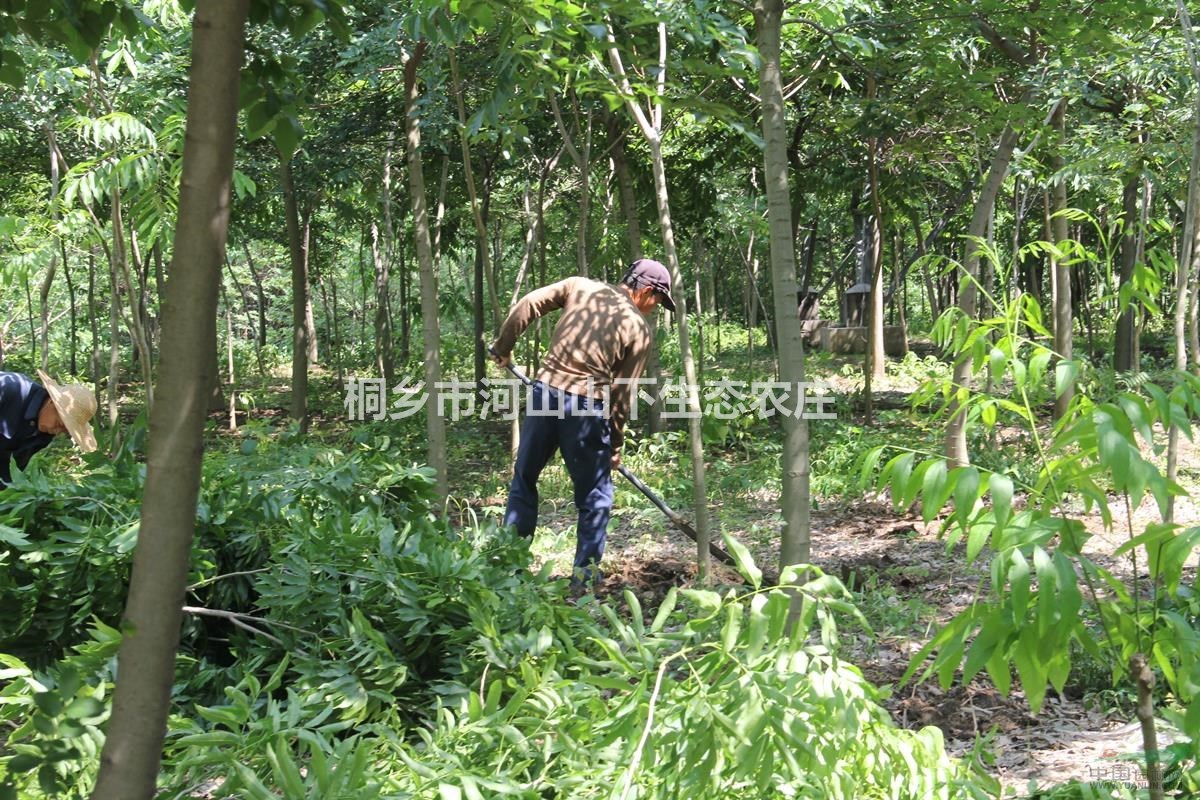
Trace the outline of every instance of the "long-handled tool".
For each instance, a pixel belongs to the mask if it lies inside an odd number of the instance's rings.
[[[694,541],[698,543],[698,536],[695,530],[683,517],[673,510],[652,490],[623,465],[619,465],[618,472],[623,476],[661,511],[679,529]],[[710,554],[726,565],[737,566],[734,558],[721,548],[710,541],[708,546]],[[507,369],[526,386],[533,386],[533,381],[514,366],[511,361],[506,364]],[[495,352],[491,351],[494,357]]]

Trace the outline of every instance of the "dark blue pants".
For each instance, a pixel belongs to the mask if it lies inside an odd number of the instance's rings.
[[[575,504],[578,510],[577,541],[573,580],[598,581],[601,575],[597,567],[604,553],[607,530],[613,504],[610,421],[603,416],[602,401],[561,391],[537,381],[531,389],[503,523],[515,527],[520,536],[533,536],[537,521],[539,495],[536,484],[543,469],[556,450],[561,450],[567,470],[573,483]]]

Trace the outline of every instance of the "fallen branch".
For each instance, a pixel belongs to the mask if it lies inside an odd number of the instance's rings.
[[[191,614],[226,619],[238,627],[261,636],[283,646],[283,642],[274,636],[251,625],[247,622],[259,623],[276,626],[315,637],[317,634],[294,626],[241,613],[196,606],[184,606],[181,611]]]

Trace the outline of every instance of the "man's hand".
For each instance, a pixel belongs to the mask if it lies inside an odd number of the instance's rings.
[[[612,453],[611,463],[611,467],[613,471],[617,471],[620,467],[621,463],[621,453],[618,449]]]
[[[511,355],[503,356],[499,355],[493,348],[489,348],[489,352],[493,362],[502,368],[507,368],[511,360]]]

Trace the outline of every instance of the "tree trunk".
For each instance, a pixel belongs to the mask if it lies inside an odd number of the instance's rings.
[[[446,199],[448,189],[449,169],[450,162],[448,152],[442,156],[439,183],[437,204],[435,212],[435,221],[432,246],[432,256],[435,264],[441,264],[441,240],[445,213]]]
[[[292,308],[293,340],[291,389],[292,393],[291,417],[299,423],[301,431],[306,431],[308,423],[307,413],[308,369],[310,351],[308,317],[310,307],[307,262],[296,199],[290,159],[281,159],[280,172],[280,181],[284,199],[285,215],[292,272]]]
[[[609,44],[608,53],[610,64],[623,90],[626,107],[634,118],[649,147],[654,179],[655,195],[666,263],[672,278],[673,295],[677,306],[676,316],[680,346],[680,353],[685,375],[693,483],[693,497],[697,551],[698,579],[703,584],[708,578],[710,563],[709,544],[711,535],[706,496],[706,478],[702,434],[701,407],[697,386],[696,365],[692,354],[686,302],[686,293],[675,243],[664,160],[661,147],[663,107],[653,104],[649,117],[635,101],[611,29],[607,35]],[[659,96],[665,95],[667,40],[666,24],[661,22],[658,26],[659,49],[657,78]]]
[[[1050,161],[1052,173],[1058,176],[1052,185],[1051,230],[1057,247],[1062,248],[1068,238],[1068,222],[1064,214],[1067,207],[1066,180],[1061,174],[1065,166],[1064,152],[1066,135],[1065,116],[1066,103],[1060,100],[1051,121],[1057,135]],[[1055,350],[1059,359],[1070,362],[1073,357],[1073,315],[1071,269],[1066,259],[1052,258],[1052,266],[1055,276],[1054,316],[1055,320],[1054,333]],[[1074,395],[1074,381],[1070,380],[1057,392],[1054,407],[1054,419],[1061,419],[1066,412]]]
[[[485,321],[484,317],[483,290],[486,283],[492,308],[494,324],[499,325],[501,312],[491,264],[486,215],[486,197],[482,208],[476,189],[463,95],[454,47],[449,49],[449,59],[453,93],[455,97],[459,123],[458,127],[465,179],[476,236],[476,247],[474,285],[474,361],[476,385],[482,398],[486,359],[484,340]],[[485,159],[484,176],[485,194],[490,194],[491,159]]]
[[[402,239],[396,240],[397,265],[400,276],[400,312],[401,340],[400,349],[401,363],[407,364],[410,356],[411,341],[410,322],[410,304],[411,282],[410,273],[404,255],[404,243]]]
[[[1187,197],[1184,215],[1184,225],[1176,276],[1176,304],[1174,316],[1175,369],[1181,372],[1188,368],[1186,321],[1190,306],[1189,291],[1194,264],[1200,248],[1200,91],[1196,91],[1193,112],[1193,148],[1189,172]],[[1177,0],[1182,30],[1188,48],[1194,84],[1200,87],[1200,65],[1196,59],[1196,43],[1189,12],[1183,0]],[[1168,444],[1167,477],[1171,482],[1177,478],[1178,468],[1180,427],[1174,424],[1169,427]],[[1168,500],[1167,522],[1173,522],[1174,496]]]
[[[304,268],[304,276],[306,281],[305,292],[305,321],[308,365],[316,364],[319,360],[318,340],[314,312],[312,287],[307,282],[312,278],[311,253],[312,227],[312,219],[315,209],[315,203],[311,203],[301,212],[302,236],[302,253]]]
[[[232,306],[229,301],[228,293],[222,284],[220,293],[225,305],[225,326],[226,330],[225,341],[226,346],[227,372],[229,387],[228,418],[228,428],[231,432],[237,430],[236,403],[237,395],[235,385],[234,335]]]
[[[267,343],[267,302],[262,275],[257,270],[248,244],[244,242],[243,246],[247,261],[247,265],[255,285],[258,316],[258,324],[257,339],[259,348],[265,347]]]
[[[437,383],[441,380],[440,363],[440,333],[437,279],[427,215],[421,151],[420,123],[416,107],[418,98],[417,69],[427,47],[427,42],[419,42],[411,54],[406,51],[402,54],[405,79],[405,101],[404,112],[407,133],[406,144],[411,199],[417,255],[420,269],[421,303],[424,340],[424,366],[429,464],[435,469],[438,495],[444,501],[449,496],[446,455],[447,444],[444,421],[439,412]]]
[[[869,361],[868,378],[866,394],[870,398],[870,378],[883,378],[885,374],[883,262],[882,244],[883,236],[882,207],[879,189],[878,162],[878,140],[872,137],[868,143],[869,151],[868,177],[870,199],[872,206],[868,252],[871,263],[871,277],[869,325]],[[872,102],[876,95],[876,81],[873,73],[868,76],[868,98]],[[870,424],[870,412],[868,412],[868,424]]]
[[[89,251],[88,276],[87,310],[91,343],[89,355],[89,375],[97,398],[101,397],[100,365],[101,363],[99,325],[97,306],[96,277],[96,247],[94,244]]]
[[[72,376],[78,376],[78,365],[77,361],[78,349],[78,338],[77,309],[75,289],[70,266],[67,260],[65,245],[60,239],[60,247],[63,266],[68,292],[70,328],[70,338],[69,371]]]
[[[329,289],[331,296],[332,310],[333,343],[335,358],[336,379],[339,385],[344,385],[344,373],[339,319],[340,319],[337,290],[337,281],[331,277],[329,281]]]
[[[962,269],[967,279],[958,297],[959,308],[966,318],[974,319],[976,314],[980,257],[980,242],[986,234],[998,194],[1007,174],[1013,151],[1019,138],[1010,125],[1001,134],[985,181],[976,202],[969,228]],[[963,404],[970,389],[971,363],[970,352],[956,354],[953,383],[956,393],[948,405],[949,417],[945,437],[945,455],[951,467],[964,466],[970,463],[966,439],[966,416]]]
[[[626,129],[618,115],[611,114],[607,117],[609,136],[613,141],[611,152],[618,185],[618,200],[626,226],[626,234],[631,264],[643,258],[642,237],[634,187],[625,145]],[[647,363],[647,373],[652,381],[651,385],[657,389],[663,387],[663,376],[657,335],[658,325],[656,321],[652,326],[653,340]],[[661,392],[656,390],[648,412],[647,429],[651,434],[665,430],[663,418],[664,403]]]
[[[375,278],[376,307],[375,311],[374,336],[377,373],[384,378],[385,384],[389,388],[394,385],[394,363],[392,345],[391,321],[389,311],[389,273],[387,259],[381,250],[379,240],[379,229],[376,223],[371,224],[371,246]]]
[[[169,705],[200,481],[206,396],[217,376],[207,370],[215,356],[217,291],[228,223],[239,84],[247,0],[228,0],[222,3],[198,3],[194,16],[189,107],[175,244],[175,261],[168,280],[159,382],[159,402],[151,413],[146,476],[140,528],[123,624],[118,677],[93,800],[148,800],[154,796]]]
[[[390,288],[390,270],[397,247],[391,211],[392,175],[392,141],[390,137],[385,152],[382,181],[382,204],[385,240],[383,259],[376,257],[377,305],[376,315],[377,365],[387,387],[392,387],[394,383],[394,367],[393,318]],[[375,232],[373,225],[373,253],[377,248]],[[336,340],[337,336],[336,311],[333,320]]]
[[[810,522],[809,444],[807,420],[803,417],[802,394],[805,377],[805,361],[799,310],[787,156],[785,113],[780,64],[780,29],[784,5],[782,0],[756,0],[754,10],[757,27],[757,41],[761,59],[759,76],[764,138],[764,176],[768,208],[772,280],[780,379],[788,388],[783,421],[784,435],[781,476],[783,524],[780,553],[780,569],[790,565],[809,562],[811,557]]]
[[[119,384],[120,354],[120,317],[119,282],[116,265],[109,251],[110,302],[109,307],[109,353],[108,378],[106,402],[109,425],[110,429],[115,429],[118,421],[118,406],[117,395]]]
[[[57,232],[59,215],[57,201],[60,185],[60,157],[56,141],[56,132],[52,123],[47,123],[46,127],[49,151],[51,184],[49,201],[51,225],[55,232],[51,248],[51,259],[39,291],[41,320],[40,337],[40,362],[42,371],[49,371],[49,322],[50,316],[49,297],[56,272],[60,240]],[[64,271],[66,267],[64,259]]]
[[[550,89],[548,93],[549,104],[567,152],[579,170],[580,186],[580,208],[577,226],[576,249],[578,275],[589,277],[589,269],[587,244],[590,210],[590,165],[592,138],[592,119],[589,111],[585,132],[580,118],[578,98],[572,89],[570,95],[574,124],[574,131],[569,130],[562,117],[554,90]],[[577,145],[575,139],[576,135],[582,135],[582,145]]]
[[[129,265],[129,253],[126,246],[123,222],[123,204],[119,188],[114,187],[111,200],[113,237],[112,257],[114,262],[114,281],[119,277],[128,300],[125,322],[137,355],[143,378],[147,410],[152,412],[153,398],[153,369],[147,336],[143,327],[143,317],[139,309],[142,304],[139,298],[142,292],[134,280]],[[114,307],[120,307],[117,289],[114,284],[112,300]]]

